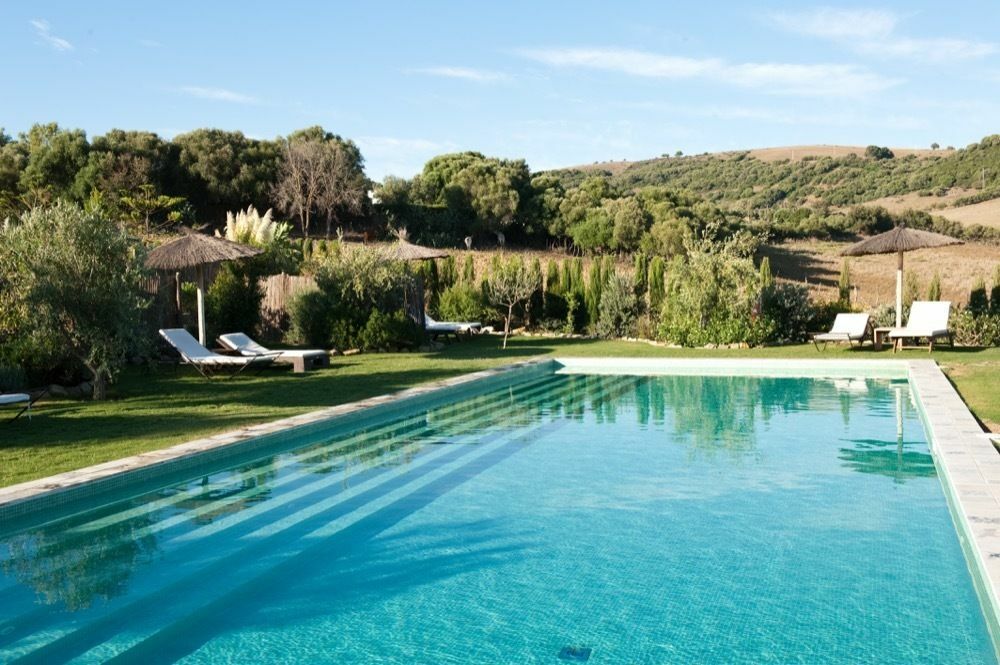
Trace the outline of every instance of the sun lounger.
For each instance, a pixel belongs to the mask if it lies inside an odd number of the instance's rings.
[[[425,331],[433,337],[440,335],[453,335],[458,339],[460,334],[472,335],[481,332],[482,324],[478,322],[440,322],[436,321],[430,316],[425,314]]]
[[[22,414],[27,413],[28,420],[31,421],[31,408],[35,402],[47,393],[47,390],[42,390],[33,396],[28,393],[16,393],[0,394],[0,406],[25,404],[8,422],[12,422],[18,419]]]
[[[218,338],[221,345],[239,353],[243,356],[253,357],[273,355],[275,363],[292,364],[294,372],[301,373],[313,368],[329,366],[330,362],[328,352],[321,350],[271,350],[264,347],[244,333],[230,333],[222,335]]]
[[[811,334],[812,340],[819,351],[821,341],[824,350],[828,342],[848,342],[852,347],[856,341],[860,347],[869,334],[870,324],[870,316],[865,313],[841,313],[836,315],[835,321],[829,332]]]
[[[950,301],[916,301],[912,303],[908,319],[904,327],[891,329],[888,337],[894,341],[894,352],[904,348],[904,341],[908,339],[915,341],[924,338],[928,340],[928,353],[932,350],[935,338],[948,338],[949,344],[953,345],[951,334],[948,328],[948,323],[950,312]]]
[[[228,372],[231,378],[239,374],[249,367],[263,367],[273,363],[276,354],[258,355],[250,357],[244,356],[229,356],[215,353],[205,348],[186,329],[161,329],[159,333],[179,354],[184,362],[192,366],[206,378],[211,378],[212,373],[221,372]]]

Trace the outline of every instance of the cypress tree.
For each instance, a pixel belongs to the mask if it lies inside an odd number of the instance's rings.
[[[468,286],[473,286],[475,283],[475,266],[474,259],[472,254],[467,254],[464,260],[461,279],[462,283]]]
[[[457,279],[457,269],[455,259],[453,255],[448,255],[442,262],[440,267],[439,280],[440,287],[442,291],[454,285]]]
[[[658,316],[661,308],[664,295],[664,282],[665,264],[663,258],[659,256],[655,256],[650,262],[649,273],[649,294],[650,310],[654,316]]]
[[[992,285],[989,304],[991,313],[996,315],[1000,315],[1000,264],[998,264],[995,269],[992,281]]]
[[[597,321],[599,310],[600,300],[603,290],[603,285],[605,280],[603,266],[603,261],[599,258],[595,258],[592,262],[590,267],[588,285],[585,297],[586,308],[589,321],[593,323]]]
[[[975,315],[986,314],[989,309],[989,304],[985,282],[980,276],[974,285],[969,297],[967,309]]]
[[[838,282],[838,286],[839,300],[844,303],[849,305],[850,301],[850,283],[851,279],[849,263],[846,258],[842,263],[841,270]]]
[[[765,256],[761,260],[759,268],[759,272],[760,276],[762,289],[767,289],[773,285],[773,275],[771,269],[769,258]]]
[[[645,304],[647,298],[645,298],[648,286],[648,259],[645,253],[640,252],[635,255],[633,279],[634,291],[640,303]]]
[[[927,298],[930,301],[941,301],[941,282],[939,273],[936,270],[928,287]]]

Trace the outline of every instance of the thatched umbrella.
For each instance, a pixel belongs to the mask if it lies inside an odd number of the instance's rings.
[[[891,230],[871,237],[855,244],[842,251],[841,256],[858,256],[876,254],[898,253],[896,284],[896,328],[902,327],[903,254],[907,251],[945,246],[957,244],[962,244],[962,241],[952,237],[936,233],[908,228],[904,225],[899,225]]]
[[[398,239],[388,250],[386,255],[388,259],[408,262],[430,260],[448,257],[448,252],[411,243],[407,239],[406,229],[401,229],[395,232]],[[420,325],[422,330],[425,328],[424,298],[424,287],[422,275],[417,276],[416,292],[417,300],[416,307]]]
[[[157,270],[179,271],[185,269],[194,268],[196,272],[199,340],[202,345],[206,344],[205,310],[204,299],[205,284],[204,267],[214,263],[251,257],[262,253],[262,250],[221,238],[185,230],[185,235],[160,245],[149,253],[145,263],[146,267]]]
[[[414,261],[427,260],[447,257],[448,253],[444,251],[413,244],[404,239],[400,239],[390,247],[387,253],[388,258],[395,260],[406,261]]]

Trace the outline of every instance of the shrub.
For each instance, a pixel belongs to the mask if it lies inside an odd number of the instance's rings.
[[[950,323],[953,333],[953,340],[957,344],[980,347],[1000,346],[1000,314],[975,314],[970,310],[966,309],[953,313]]]
[[[667,278],[666,293],[658,332],[662,339],[687,346],[740,343],[759,344],[769,338],[768,322],[757,314],[761,292],[760,274],[750,257],[753,248],[746,238],[739,237],[723,243],[707,240],[689,244],[687,258],[672,263]]]
[[[483,319],[484,309],[480,291],[471,286],[462,283],[458,283],[446,289],[440,296],[438,308],[439,318],[446,321],[479,321]]]
[[[809,298],[808,289],[802,285],[781,282],[773,284],[762,292],[761,314],[768,324],[769,341],[796,342],[806,341],[815,319],[816,313]]]
[[[628,279],[613,273],[608,279],[602,292],[598,317],[595,329],[599,336],[605,338],[617,338],[631,335],[634,331],[638,306],[637,299],[632,285]]]
[[[941,281],[939,272],[935,271],[928,288],[927,297],[927,301],[941,301]]]
[[[415,346],[419,340],[419,330],[413,321],[401,311],[397,311],[391,314],[384,313],[374,309],[358,335],[358,346],[365,350],[388,350],[402,347]]]
[[[322,348],[328,348],[331,342],[332,330],[332,308],[329,300],[323,292],[316,290],[300,292],[290,300],[288,308],[290,321],[288,337],[292,343],[302,343]]]
[[[220,268],[216,278],[206,292],[206,306],[208,321],[215,335],[233,332],[244,332],[252,336],[256,334],[256,330],[260,323],[260,311],[263,295],[259,281],[256,277],[247,274],[237,265],[228,262]]]
[[[143,351],[148,340],[143,329],[143,312],[148,304],[142,288],[144,250],[140,243],[98,210],[85,211],[69,203],[60,202],[49,208],[37,208],[24,215],[19,223],[0,226],[0,285],[4,286],[3,307],[25,315],[3,325],[11,326],[11,338],[29,338],[37,348],[58,349],[62,359],[75,360],[86,368],[93,383],[95,400],[105,398],[107,383],[114,380],[127,358]],[[23,367],[24,357],[12,363]]]

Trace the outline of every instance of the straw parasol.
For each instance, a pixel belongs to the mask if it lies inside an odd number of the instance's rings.
[[[430,260],[448,257],[448,252],[415,244],[408,241],[406,228],[393,231],[398,240],[387,250],[386,257],[391,260],[405,261],[409,262],[416,261]],[[417,301],[416,306],[419,324],[423,330],[425,326],[424,297],[424,286],[422,276],[418,275],[416,290]]]
[[[962,241],[952,237],[936,233],[908,228],[904,225],[899,225],[891,230],[868,238],[849,247],[840,253],[844,256],[855,256],[896,253],[898,257],[896,280],[896,328],[902,327],[902,303],[903,257],[904,252],[927,248],[939,247],[958,244],[962,244]]]
[[[204,294],[205,288],[204,267],[211,264],[251,257],[262,253],[262,250],[221,238],[210,236],[185,229],[184,235],[157,247],[148,254],[145,264],[148,268],[158,270],[178,271],[194,267],[196,272],[199,340],[202,345],[206,345],[206,335]]]
[[[449,255],[447,252],[410,243],[406,240],[401,238],[388,249],[387,255],[391,260],[410,261],[416,261],[443,258]]]

